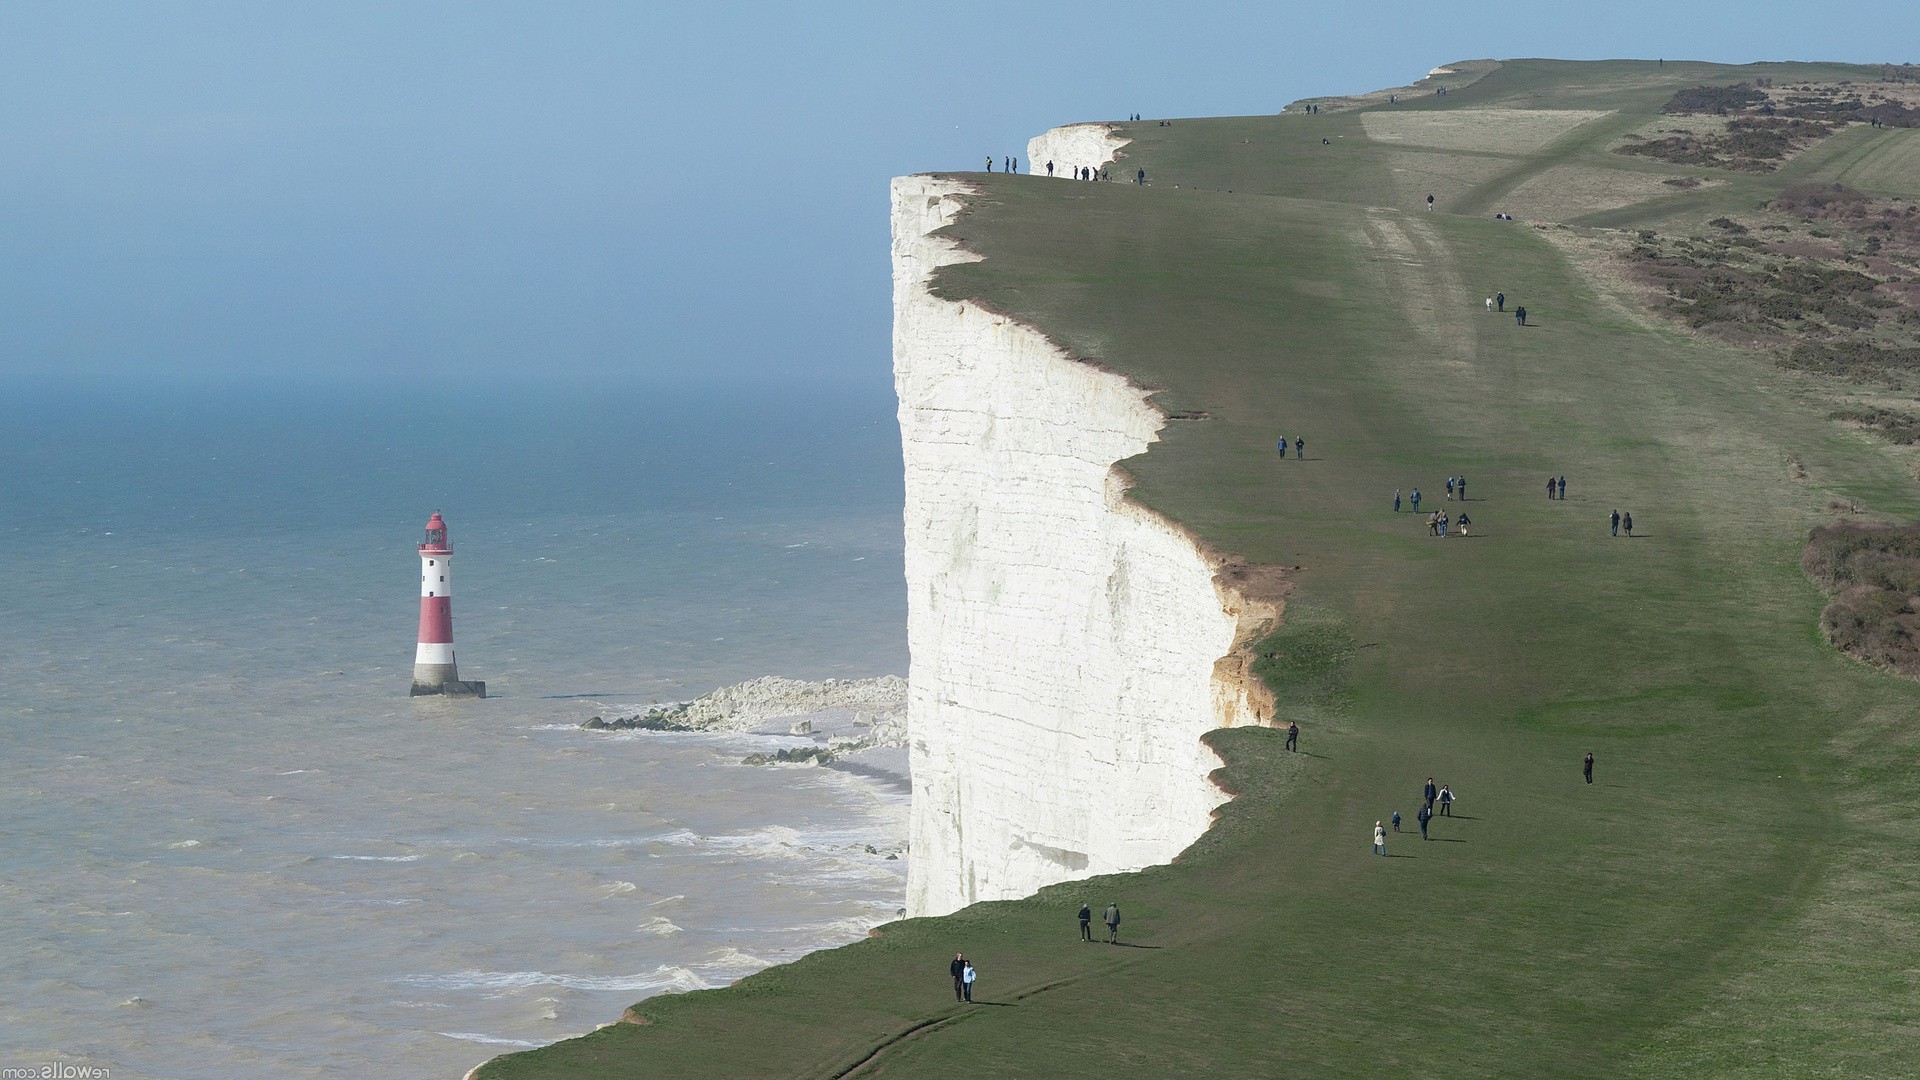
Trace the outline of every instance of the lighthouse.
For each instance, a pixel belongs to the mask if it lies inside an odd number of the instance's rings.
[[[411,692],[411,696],[436,695],[485,697],[485,683],[481,681],[461,681],[457,673],[452,633],[450,564],[452,549],[446,525],[439,513],[435,511],[427,522],[424,541],[417,547],[421,562],[420,615],[418,640]]]

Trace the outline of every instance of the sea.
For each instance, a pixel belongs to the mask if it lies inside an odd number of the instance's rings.
[[[904,904],[907,791],[901,783],[826,767],[742,765],[747,754],[806,743],[800,735],[589,732],[577,726],[761,676],[856,678],[906,673],[900,446],[888,384],[589,386],[279,383],[23,384],[0,393],[0,1041],[0,1069],[105,1069],[112,1078],[457,1077],[487,1057],[592,1031],[646,996],[718,986],[813,950],[860,939]],[[436,510],[449,524],[459,673],[487,683],[486,700],[409,698],[422,528]]]

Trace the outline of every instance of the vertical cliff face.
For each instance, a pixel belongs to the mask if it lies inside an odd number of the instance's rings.
[[[1183,530],[1125,500],[1126,479],[1113,465],[1152,444],[1165,418],[1124,378],[1076,361],[1034,329],[971,304],[938,299],[927,288],[937,267],[977,257],[932,234],[965,205],[962,185],[930,177],[904,177],[893,183],[894,353],[906,471],[906,551],[911,659],[909,722],[913,784],[908,910],[916,915],[943,914],[976,901],[1023,896],[1048,883],[1164,863],[1202,834],[1223,795],[1207,778],[1219,762],[1199,737],[1212,728],[1262,722],[1268,709],[1233,651],[1275,612],[1218,581],[1218,566]]]
[[[1115,159],[1118,152],[1129,141],[1115,137],[1112,125],[1101,123],[1083,123],[1051,129],[1029,140],[1027,151],[1030,172],[1045,175],[1047,162],[1053,162],[1055,178],[1068,178],[1076,169],[1084,167],[1097,168]]]

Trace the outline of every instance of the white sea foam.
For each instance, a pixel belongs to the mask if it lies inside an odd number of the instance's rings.
[[[772,962],[744,952],[727,945],[717,950],[699,965],[702,971],[720,978],[740,978],[769,966]]]
[[[665,936],[682,932],[682,928],[666,918],[656,916],[648,919],[635,927],[634,932],[660,936]]]
[[[402,984],[428,989],[447,990],[504,990],[551,986],[587,991],[656,992],[680,992],[710,988],[710,984],[688,968],[680,965],[665,964],[648,973],[619,976],[601,976],[533,971],[506,972],[469,970],[437,974],[419,974],[405,976],[398,980]]]
[[[384,862],[407,863],[418,861],[425,856],[421,854],[416,854],[401,856],[390,856],[335,854],[327,857],[331,859],[338,860],[368,862]]]
[[[490,1036],[478,1033],[458,1032],[437,1032],[436,1034],[449,1038],[482,1044],[515,1047],[525,1049],[537,1048],[547,1044],[543,1042]]]

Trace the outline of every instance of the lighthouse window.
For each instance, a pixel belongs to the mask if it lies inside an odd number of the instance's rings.
[[[441,575],[439,579],[443,583],[446,579],[444,575]]]
[[[430,559],[429,561],[429,565],[431,566],[435,565],[435,561]]]
[[[430,591],[429,594],[430,599],[436,595],[434,591]]]

